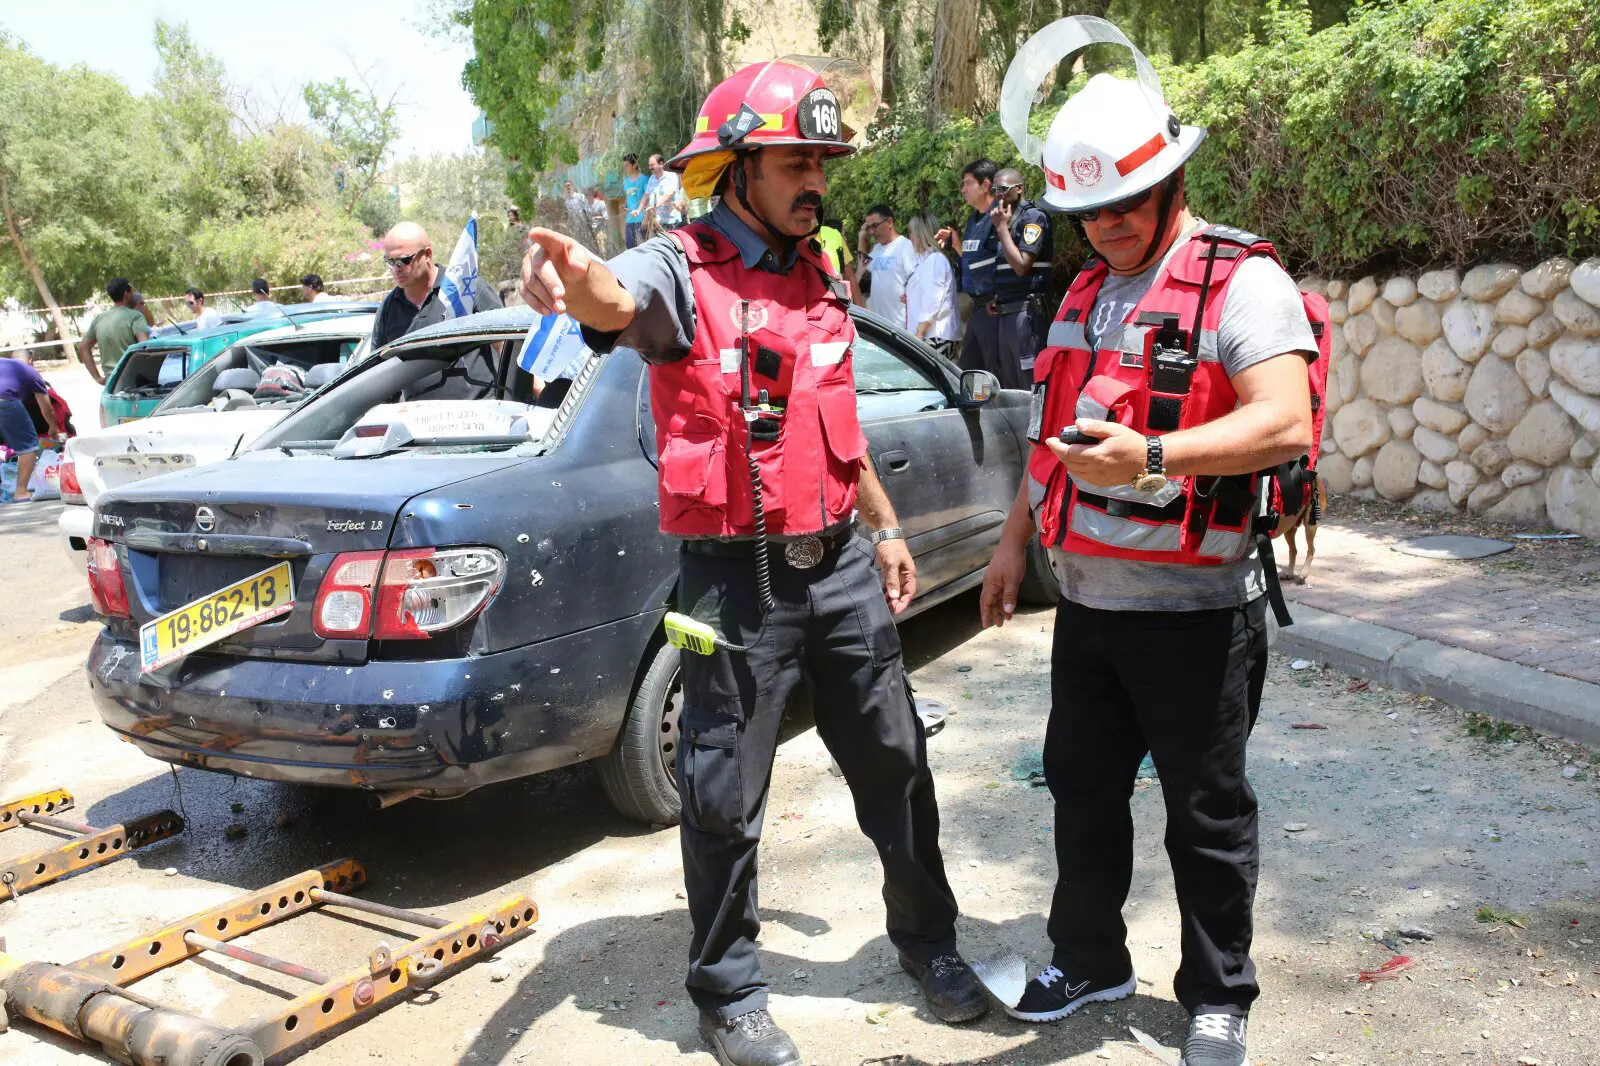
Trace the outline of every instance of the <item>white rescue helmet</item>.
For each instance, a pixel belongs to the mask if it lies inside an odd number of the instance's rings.
[[[1043,27],[1018,49],[1003,81],[1000,105],[1001,122],[1026,161],[1042,166],[1046,179],[1042,205],[1058,212],[1088,211],[1107,206],[1152,188],[1179,169],[1202,143],[1206,130],[1180,124],[1165,101],[1157,73],[1142,52],[1113,24],[1095,16],[1069,16]],[[1136,69],[1136,81],[1098,73],[1060,108],[1042,141],[1030,131],[1033,108],[1043,102],[1060,63],[1093,44],[1113,44],[1128,49]]]
[[[1042,163],[1046,181],[1043,197],[1046,206],[1061,212],[1080,212],[1107,206],[1152,188],[1178,170],[1193,154],[1206,136],[1205,128],[1182,125],[1162,98],[1152,96],[1141,83],[1102,73],[1096,75],[1061,107],[1043,142]]]

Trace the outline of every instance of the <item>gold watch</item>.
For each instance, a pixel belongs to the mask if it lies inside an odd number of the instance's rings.
[[[1144,470],[1135,476],[1132,483],[1134,489],[1142,493],[1153,494],[1164,488],[1168,480],[1165,472],[1162,442],[1158,436],[1150,435],[1146,437],[1147,447],[1147,460]]]

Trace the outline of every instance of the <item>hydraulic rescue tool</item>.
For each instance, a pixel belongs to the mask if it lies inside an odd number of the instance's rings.
[[[56,845],[0,863],[0,900],[11,898],[81,870],[92,868],[119,859],[130,851],[175,835],[185,829],[184,819],[167,809],[104,828],[60,818],[59,813],[73,808],[76,799],[69,791],[59,788],[0,802],[0,832],[23,827],[66,834],[66,839]]]
[[[365,870],[355,861],[343,860],[296,875],[66,965],[26,961],[0,953],[0,990],[9,1019],[30,1021],[94,1046],[128,1066],[260,1066],[269,1059],[279,1063],[334,1030],[365,1020],[404,994],[439,980],[443,974],[530,932],[538,916],[537,906],[524,895],[512,894],[458,922],[363,900],[344,894],[366,882]],[[139,979],[203,953],[217,954],[313,985],[281,1007],[235,1028],[160,1003],[127,987]],[[229,942],[269,925],[316,909],[331,917],[348,910],[429,930],[397,948],[380,942],[356,968],[336,976]]]

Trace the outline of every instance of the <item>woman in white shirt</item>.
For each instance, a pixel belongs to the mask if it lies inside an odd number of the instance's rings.
[[[906,282],[905,295],[908,328],[942,353],[954,358],[960,336],[956,312],[954,271],[934,238],[940,224],[929,214],[921,213],[910,219],[907,232],[916,254],[915,266]]]

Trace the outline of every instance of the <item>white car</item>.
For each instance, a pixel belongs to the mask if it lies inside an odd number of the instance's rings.
[[[62,501],[66,504],[58,520],[58,538],[81,571],[86,569],[87,550],[94,523],[94,506],[105,491],[174,470],[202,466],[227,459],[287,415],[305,398],[341,373],[347,365],[365,357],[375,315],[357,315],[324,320],[257,333],[229,347],[177,386],[147,418],[82,434],[66,442],[60,477]],[[262,389],[262,374],[275,366],[292,366],[303,380],[306,391],[298,396]]]

